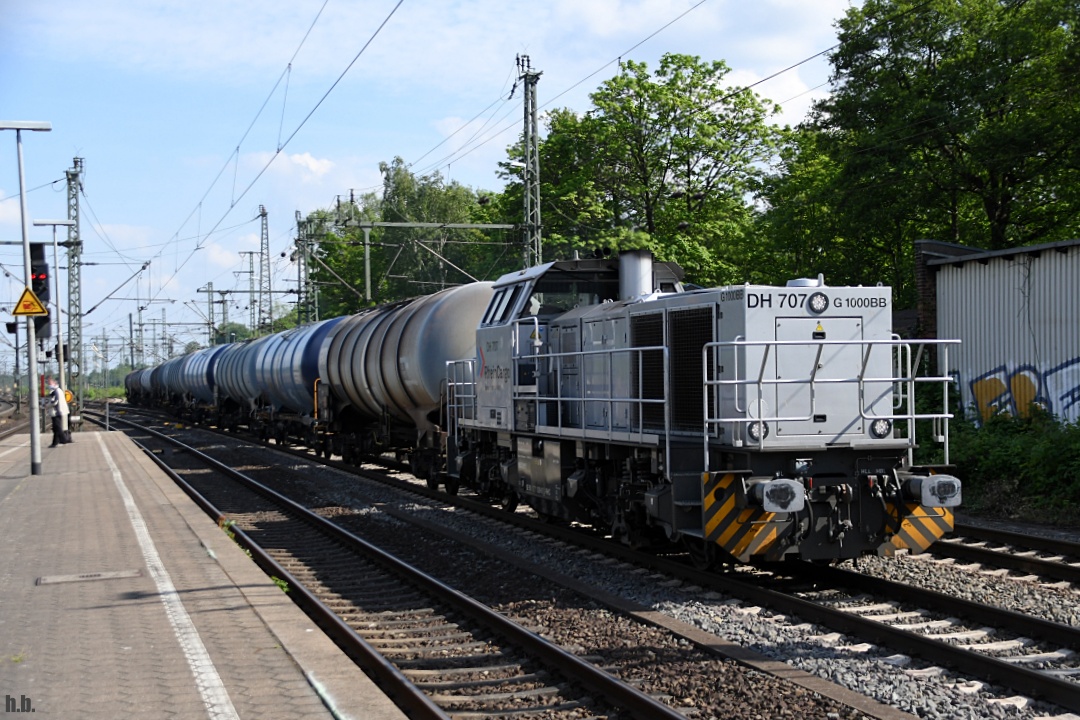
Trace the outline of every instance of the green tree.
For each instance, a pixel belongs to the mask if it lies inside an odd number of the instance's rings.
[[[868,0],[840,20],[840,45],[831,58],[834,69],[832,95],[816,107],[816,123],[831,143],[830,153],[841,169],[837,180],[842,191],[838,211],[861,216],[860,240],[889,248],[900,258],[914,239],[930,237],[994,249],[1074,237],[1080,229],[1080,154],[1074,140],[1080,130],[1080,91],[1076,84],[1080,63],[1076,34],[1080,4],[1050,0]]]
[[[776,284],[788,278],[822,272],[834,285],[846,282],[855,268],[845,262],[840,226],[841,219],[833,210],[839,199],[835,196],[838,166],[822,148],[822,132],[805,128],[789,132],[779,154],[780,159],[776,172],[765,179],[759,194],[767,208],[758,221],[762,240],[757,249],[761,256],[753,282]]]
[[[753,212],[746,199],[759,185],[763,166],[774,154],[779,132],[766,121],[775,108],[751,92],[725,89],[722,82],[729,71],[723,61],[705,62],[694,56],[667,54],[652,75],[644,63],[623,62],[617,76],[604,82],[591,97],[594,108],[580,117],[567,110],[552,113],[548,120],[548,135],[541,147],[542,202],[546,242],[562,249],[648,245],[659,258],[681,262],[695,281],[708,284],[741,280],[747,270],[747,249],[753,229]]]
[[[329,317],[355,312],[365,304],[364,230],[359,225],[365,222],[469,224],[501,222],[501,196],[477,192],[457,182],[446,182],[439,173],[417,177],[399,157],[392,162],[379,164],[384,180],[382,194],[368,194],[340,204],[332,210],[321,210],[308,216],[314,231],[317,259],[310,264],[313,281],[320,285],[320,317]],[[443,288],[482,279],[492,279],[520,265],[520,253],[506,233],[455,228],[374,227],[369,232],[369,254],[372,304],[385,303],[434,292]]]
[[[215,331],[215,344],[217,345],[235,342],[241,342],[251,337],[251,330],[246,326],[240,323],[230,322],[218,326]]]
[[[822,272],[831,285],[889,283],[898,302],[904,305],[914,300],[912,242],[904,221],[916,216],[922,206],[902,189],[879,198],[849,192],[843,177],[844,166],[830,151],[835,145],[825,132],[812,127],[803,127],[787,133],[787,140],[779,155],[778,171],[766,179],[758,196],[765,208],[758,220],[758,230],[762,240],[753,248],[758,258],[750,279],[756,282],[781,283],[794,277],[812,277]],[[927,236],[914,231],[916,239]]]

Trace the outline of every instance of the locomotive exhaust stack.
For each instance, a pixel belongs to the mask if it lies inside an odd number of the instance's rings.
[[[619,299],[625,301],[638,300],[653,294],[655,287],[653,273],[653,258],[651,252],[645,250],[623,251],[619,256]]]

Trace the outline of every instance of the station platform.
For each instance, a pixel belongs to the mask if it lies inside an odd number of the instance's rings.
[[[33,712],[37,718],[317,718],[396,719],[406,717],[158,467],[122,433],[88,431],[73,434],[74,443],[49,449],[50,434],[43,434],[41,474],[31,475],[30,435],[16,435],[0,441],[0,712]]]

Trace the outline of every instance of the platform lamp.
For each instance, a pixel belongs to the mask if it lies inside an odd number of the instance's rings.
[[[67,391],[67,384],[65,373],[65,358],[60,301],[60,285],[59,280],[58,247],[56,231],[57,226],[71,227],[77,223],[73,220],[67,219],[63,220],[33,220],[33,226],[52,226],[53,242],[53,265],[52,272],[55,283],[54,305],[56,309],[56,323],[58,379],[60,388]],[[69,415],[62,415],[63,429],[66,433],[68,429]]]
[[[22,145],[22,131],[51,131],[51,124],[47,122],[31,121],[0,121],[0,130],[16,130],[20,198],[20,213],[24,260],[24,281],[27,288],[31,288],[31,254],[28,227],[28,216]],[[36,333],[33,317],[27,317],[27,338],[28,370],[31,379],[29,405],[31,464],[31,475],[41,475],[40,418],[39,403],[40,399],[37,378]]]

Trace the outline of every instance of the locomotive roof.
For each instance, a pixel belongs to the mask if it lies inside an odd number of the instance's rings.
[[[579,276],[581,280],[617,280],[619,276],[619,257],[608,257],[606,258],[590,258],[549,262],[503,275],[494,284],[494,289],[539,278],[552,270]],[[681,281],[684,275],[683,269],[676,263],[653,262],[653,271],[658,283],[665,281],[675,282]]]

